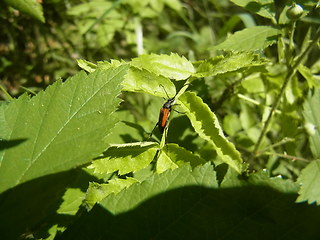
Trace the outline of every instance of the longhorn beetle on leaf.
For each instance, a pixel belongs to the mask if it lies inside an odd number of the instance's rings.
[[[183,114],[183,113],[176,110],[171,107],[179,104],[175,104],[175,99],[178,93],[176,93],[174,97],[170,98],[167,93],[167,92],[162,84],[159,85],[164,89],[167,97],[167,101],[165,102],[160,110],[158,122],[157,122],[150,135],[150,139],[156,127],[158,126],[160,132],[161,132],[162,135],[164,131],[168,124],[169,117],[172,110],[178,113]],[[187,85],[189,85],[188,83]]]

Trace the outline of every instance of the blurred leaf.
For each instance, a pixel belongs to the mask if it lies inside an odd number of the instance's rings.
[[[64,82],[58,81],[36,96],[30,99],[24,95],[6,105],[0,105],[0,126],[1,138],[6,140],[21,139],[27,139],[27,141],[0,153],[0,174],[3,179],[0,184],[0,192],[32,179],[49,174],[67,170],[76,167],[89,161],[109,146],[103,140],[117,122],[112,116],[120,101],[117,97],[121,89],[120,85],[127,70],[126,66],[115,69],[105,70],[99,70],[87,75],[83,71]]]
[[[93,207],[97,202],[99,202],[106,197],[111,194],[114,193],[116,194],[135,183],[140,182],[134,178],[128,177],[125,179],[121,179],[117,178],[115,179],[109,180],[107,184],[101,184],[93,182],[90,182],[89,185],[84,202],[89,209]]]
[[[240,51],[251,51],[262,50],[273,44],[277,42],[277,36],[281,33],[278,29],[268,26],[257,26],[253,27],[247,28],[246,29],[239,31],[235,33],[229,37],[223,42],[213,47],[213,50]]]
[[[246,52],[248,53],[239,53],[229,54],[227,57],[221,56],[214,57],[207,60],[201,61],[194,63],[197,72],[192,75],[199,78],[203,77],[214,76],[220,74],[224,74],[224,73],[236,71],[240,69],[256,66],[259,66],[267,63],[265,59],[260,59],[258,55],[252,53]]]
[[[191,167],[194,168],[199,165],[204,164],[205,164],[205,160],[185,149],[181,147],[176,144],[167,144],[162,150],[156,164],[156,169],[157,173],[161,173],[169,169],[174,169],[182,166],[186,164],[190,164]]]
[[[320,157],[320,107],[319,109],[320,101],[320,89],[316,89],[315,92],[313,96],[309,96],[306,100],[303,106],[304,110],[303,109],[303,114],[305,121],[305,127],[309,136],[309,142],[311,150],[315,159]]]
[[[301,186],[299,193],[300,194],[298,198],[297,197],[297,202],[301,202],[306,201],[310,204],[316,202],[317,205],[320,205],[320,160],[315,160],[310,163],[309,163],[306,168],[303,169],[297,181]]]
[[[308,84],[308,86],[311,90],[314,87],[319,88],[320,86],[320,80],[317,80],[315,76],[314,76],[309,68],[305,66],[300,64],[298,67],[298,70],[301,75],[305,78]]]
[[[36,0],[5,0],[6,3],[12,7],[31,16],[36,19],[44,23],[45,21],[45,17],[44,19],[42,5]]]
[[[182,7],[182,3],[178,0],[162,0],[166,5],[173,9],[177,11],[181,11]]]
[[[240,129],[241,131],[241,125],[239,123],[239,116],[235,114],[229,114],[225,116],[223,120],[223,128],[228,135],[232,136],[236,134]]]
[[[241,81],[241,85],[250,93],[264,93],[265,91],[265,87],[262,79],[259,73],[255,74],[253,74],[247,77]]]
[[[146,167],[150,164],[154,157],[158,149],[158,144],[153,142],[143,142],[139,143],[125,144],[120,144],[114,147],[108,149],[105,154],[106,157],[95,160],[88,168],[94,169],[94,172],[107,174],[112,172],[119,171],[120,175],[126,174],[130,172],[135,172]]]
[[[248,130],[250,128],[255,125],[255,120],[254,122],[255,117],[254,112],[255,114],[255,111],[250,109],[250,108],[247,104],[243,103],[245,104],[240,104],[240,108],[241,110],[239,118],[241,124],[240,124],[244,130]]]
[[[250,11],[266,18],[275,20],[275,8],[274,1],[272,0],[230,0],[234,3],[240,6],[245,8]]]
[[[188,61],[185,57],[181,57],[177,54],[171,53],[171,55],[163,55],[165,54],[159,55],[154,54],[146,55],[142,55],[136,58],[132,59],[131,64],[133,66],[140,69],[144,69],[159,76],[160,75],[177,80],[183,80],[187,78],[194,73],[194,68],[191,62]]]
[[[197,97],[194,93],[189,92],[185,92],[179,99],[182,108],[186,113],[189,118],[192,125],[201,138],[206,140],[213,145],[218,155],[222,161],[226,163],[240,173],[244,170],[244,167],[240,153],[236,149],[234,145],[230,142],[227,139],[224,135],[217,118],[207,105],[203,102],[201,98]]]

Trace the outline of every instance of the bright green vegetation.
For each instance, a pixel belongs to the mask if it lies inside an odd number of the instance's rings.
[[[161,0],[138,1],[132,0],[100,0],[76,2],[50,1],[42,4],[33,0],[20,1],[6,0],[0,11],[1,23],[7,24],[0,35],[5,37],[0,46],[3,56],[0,61],[1,84],[0,121],[0,239],[265,239],[318,239],[320,235],[320,91],[320,38],[319,3],[313,0],[292,2],[267,0],[197,1]],[[169,123],[163,135],[157,128],[150,139],[150,134],[158,119],[159,111],[167,97],[177,99],[172,108],[182,113],[171,112]],[[20,39],[26,41],[23,48]]]

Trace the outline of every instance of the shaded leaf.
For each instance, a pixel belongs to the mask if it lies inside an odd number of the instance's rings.
[[[2,178],[0,185],[0,192],[26,181],[45,175],[67,170],[88,162],[109,146],[103,140],[117,122],[112,116],[120,101],[117,97],[121,89],[120,85],[127,70],[127,66],[123,66],[116,69],[104,70],[99,70],[87,76],[83,71],[64,82],[59,81],[48,87],[45,91],[30,99],[26,94],[7,105],[0,105],[0,128],[1,138],[6,140],[21,139],[27,139],[26,141],[5,151],[0,152],[0,174]]]
[[[221,187],[224,188],[244,186],[251,186],[249,185],[262,186],[269,187],[280,192],[287,193],[297,193],[298,189],[299,189],[298,184],[289,179],[283,179],[280,177],[270,177],[270,175],[267,171],[263,170],[260,171],[253,174],[251,174],[245,179],[241,179],[237,173],[232,169],[228,169],[228,171],[226,175],[221,184]]]
[[[213,172],[213,166],[208,163],[203,166],[199,166],[192,171],[190,166],[186,165],[174,170],[170,170],[163,173],[159,175],[155,174],[140,184],[135,185],[114,196],[105,198],[100,204],[114,214],[119,214],[127,211],[135,207],[139,204],[145,199],[149,198],[163,192],[167,191],[184,186],[188,186],[197,185],[208,187],[217,187],[217,183],[214,170]],[[130,201],[126,203],[118,201],[126,195],[126,199],[130,199]]]
[[[185,57],[181,57],[177,54],[171,53],[171,55],[158,55],[154,54],[146,55],[142,55],[136,58],[132,59],[131,65],[139,69],[144,69],[159,76],[160,75],[169,78],[177,80],[183,80],[187,78],[194,73],[194,68],[192,64]]]
[[[246,29],[239,31],[235,33],[229,37],[223,42],[213,47],[214,50],[241,51],[251,51],[262,50],[269,46],[277,42],[277,36],[281,33],[278,29],[268,26],[256,26],[254,27],[246,28]]]
[[[184,110],[189,118],[192,125],[201,138],[206,140],[213,145],[220,159],[232,167],[240,173],[244,167],[242,163],[242,159],[240,154],[232,143],[228,141],[224,135],[217,118],[207,105],[203,102],[201,98],[197,97],[194,93],[186,92],[180,96],[179,101],[183,110]]]
[[[258,175],[255,180],[245,186],[218,188],[215,173],[210,165],[206,164],[191,171],[190,167],[186,166],[151,177],[140,184],[136,184],[122,191],[118,194],[109,196],[96,205],[89,213],[85,214],[62,235],[62,239],[89,239],[93,235],[102,239],[110,238],[115,239],[237,239],[275,239],[279,238],[298,239],[315,239],[319,236],[320,208],[303,204],[295,204],[294,200],[297,195],[290,190],[281,192],[276,190],[264,183],[266,177]],[[278,188],[287,188],[278,185],[287,185],[286,181],[281,179],[277,182]],[[234,178],[239,176],[233,171]],[[241,184],[246,180],[240,180]]]
[[[302,170],[301,174],[298,179],[298,183],[300,183],[301,187],[299,191],[299,197],[297,198],[297,202],[301,202],[306,201],[310,204],[316,202],[317,205],[320,205],[320,160],[315,160],[310,163],[306,168]]]

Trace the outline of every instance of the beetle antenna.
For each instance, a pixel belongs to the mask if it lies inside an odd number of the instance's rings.
[[[159,84],[159,86],[161,86],[166,94],[167,98],[170,99],[169,95],[167,94],[166,90],[162,84]]]

